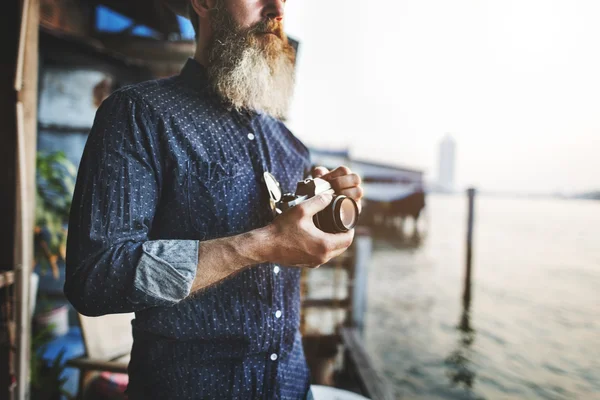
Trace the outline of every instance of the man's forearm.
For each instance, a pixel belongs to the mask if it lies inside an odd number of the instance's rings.
[[[197,291],[208,287],[218,283],[229,276],[238,272],[250,266],[268,261],[269,257],[269,248],[272,244],[272,236],[270,226],[234,236],[199,242],[198,265],[195,278],[192,284],[190,295]]]

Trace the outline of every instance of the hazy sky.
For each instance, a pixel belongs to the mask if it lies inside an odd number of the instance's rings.
[[[582,191],[600,187],[600,0],[374,0],[368,1],[288,0],[286,11],[286,32],[300,40],[297,87],[289,125],[300,138],[310,145],[331,148],[348,147],[355,157],[423,168],[429,180],[436,178],[438,144],[445,133],[451,132],[458,144],[457,180],[458,186],[475,185],[483,189],[536,192],[555,191]]]

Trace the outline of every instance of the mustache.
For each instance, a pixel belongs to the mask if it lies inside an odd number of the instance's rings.
[[[269,20],[264,20],[257,23],[249,30],[248,34],[264,34],[269,33],[274,34],[280,39],[286,41],[286,36],[283,29],[283,25],[281,21],[271,19],[267,19]]]

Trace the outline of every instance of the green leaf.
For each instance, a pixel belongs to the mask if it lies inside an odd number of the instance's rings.
[[[60,248],[66,244],[67,233],[64,227],[68,220],[76,178],[76,167],[66,156],[63,151],[51,152],[39,151],[36,156],[36,179],[37,183],[36,198],[35,223],[43,232],[36,235],[35,242],[36,247],[35,252],[36,260],[44,270],[50,266],[48,256],[57,256],[60,260]]]

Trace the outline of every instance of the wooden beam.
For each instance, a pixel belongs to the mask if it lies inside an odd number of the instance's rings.
[[[32,266],[34,261],[33,246],[35,215],[37,125],[39,26],[39,0],[23,0],[20,42],[25,44],[20,46],[18,59],[22,59],[23,63],[18,63],[14,88],[17,92],[16,114],[17,120],[17,175],[15,237],[14,259],[16,300],[17,353],[15,361],[17,386],[15,395],[18,400],[29,399],[30,353],[31,317],[29,299]]]
[[[337,308],[348,309],[352,306],[349,298],[341,299],[331,299],[307,299],[302,302],[302,308]]]
[[[95,371],[106,371],[116,373],[127,373],[128,364],[127,362],[113,361],[102,360],[92,359],[85,357],[80,357],[82,358],[77,358],[67,361],[66,365],[70,367],[74,367],[79,369],[82,371],[92,370]]]
[[[394,398],[390,385],[374,367],[368,355],[363,346],[362,342],[356,329],[352,328],[342,328],[340,332],[342,340],[348,359],[345,360],[346,363],[351,362],[357,375],[358,384],[364,394],[372,400],[393,400]]]

